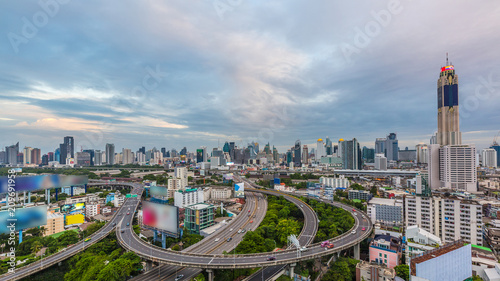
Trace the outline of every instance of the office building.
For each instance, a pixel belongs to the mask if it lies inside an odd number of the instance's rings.
[[[492,146],[489,147],[493,149],[497,152],[497,167],[500,167],[500,145],[495,141]]]
[[[301,144],[300,140],[297,140],[295,143],[293,151],[293,159],[294,167],[301,167],[302,162],[301,157]]]
[[[362,157],[365,163],[373,163],[375,159],[375,149],[371,148],[367,148],[365,145],[362,150]]]
[[[379,153],[375,154],[375,169],[378,170],[387,170],[387,159],[384,155],[383,153]]]
[[[386,138],[377,138],[375,142],[375,154],[379,154],[381,153],[385,155],[386,151],[385,146],[386,142]]]
[[[356,138],[353,138],[353,140],[345,141],[342,138],[339,147],[341,155],[343,165],[343,169],[360,170],[362,166],[361,156],[361,152],[359,144]]]
[[[41,165],[48,165],[49,160],[48,160],[49,158],[47,154],[44,154],[42,157],[41,161]]]
[[[307,145],[303,145],[302,156],[302,163],[306,164],[306,166],[309,162],[309,154],[308,147]]]
[[[417,159],[416,150],[409,150],[407,146],[405,149],[406,150],[399,150],[398,155],[398,161],[407,162],[416,162]]]
[[[45,230],[43,234],[43,236],[47,236],[58,233],[64,231],[64,217],[65,216],[60,213],[48,212],[47,215],[47,225],[44,226]]]
[[[174,193],[174,204],[175,206],[180,208],[184,208],[188,206],[200,203],[204,203],[204,193],[202,189],[201,188],[197,189],[195,188],[191,188],[193,189],[179,190]]]
[[[389,199],[377,198],[373,198],[368,201],[367,209],[367,213],[371,220],[373,224],[378,223],[385,226],[402,226],[404,222],[403,212],[404,210],[403,205],[403,201],[400,199]]]
[[[4,162],[5,164],[9,164],[14,166],[18,164],[17,157],[17,156],[19,152],[19,142],[14,145],[8,146],[5,149],[5,158]]]
[[[214,211],[215,213],[215,207],[212,205],[201,203],[197,204],[191,205],[185,208],[185,212],[184,227],[187,230],[192,234],[200,234],[200,231],[215,224],[214,220],[215,216]]]
[[[77,152],[76,155],[77,159],[76,160],[77,166],[90,166],[91,164],[91,157],[90,153],[86,152]]]
[[[324,147],[323,139],[319,138],[317,141],[317,145],[315,153],[315,159],[317,163],[320,163],[321,161],[321,157],[326,156],[325,145]]]
[[[406,227],[417,225],[419,227],[437,236],[445,243],[452,242],[459,239],[462,239],[466,242],[478,245],[483,245],[482,228],[483,230],[482,215],[482,206],[474,201],[465,200],[452,196],[448,197],[414,196],[407,196],[405,199],[405,217]]]
[[[380,234],[376,234],[369,247],[369,261],[379,264],[384,264],[389,268],[393,268],[401,263],[400,261],[402,254],[401,240],[399,238],[388,235]]]
[[[482,152],[482,166],[485,167],[493,168],[497,168],[498,159],[497,158],[497,151],[494,149],[490,148],[488,149],[483,149]]]
[[[212,186],[210,190],[210,199],[214,200],[218,200],[229,199],[233,197],[233,188],[227,187],[222,187]]]
[[[388,161],[397,161],[399,160],[399,156],[398,154],[399,150],[397,137],[395,133],[391,133],[387,136],[385,146],[385,155]]]
[[[450,145],[448,146],[444,146],[440,148],[439,161],[440,165],[439,169],[440,181],[440,187],[448,189],[472,192],[477,191],[477,178],[476,155],[476,148],[472,145]]]
[[[465,242],[458,240],[427,252],[420,256],[412,258],[410,262],[410,270],[411,280],[472,280],[472,257],[471,246],[470,244],[464,245]]]
[[[56,148],[54,152],[54,161],[56,161],[60,163],[60,148]]]
[[[69,158],[75,158],[74,149],[74,138],[70,136],[65,136],[62,144],[60,144],[60,164],[66,164],[66,159]]]
[[[40,165],[41,163],[41,150],[38,148],[33,148],[31,151],[31,164]]]
[[[115,148],[114,144],[109,144],[108,142],[105,147],[105,151],[106,163],[108,165],[114,165],[115,163]]]
[[[459,124],[459,105],[458,82],[458,76],[455,74],[454,65],[447,65],[441,69],[440,75],[437,82],[438,119],[437,143],[444,146],[451,145],[461,145],[461,134]]]
[[[374,262],[370,263],[365,261],[362,261],[356,264],[356,281],[368,281],[366,280],[375,281],[391,281],[395,280],[396,274],[395,270],[393,268],[389,268],[384,264],[378,264]]]
[[[185,188],[188,184],[188,180],[187,169],[188,168],[179,166],[174,168],[174,178],[179,179],[181,180],[180,185],[180,189]]]

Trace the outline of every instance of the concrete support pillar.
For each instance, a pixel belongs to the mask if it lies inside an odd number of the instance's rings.
[[[331,265],[329,264],[333,262],[334,263],[338,260],[340,253],[341,252],[336,252],[336,254],[335,252],[327,263],[328,267],[329,266]]]
[[[73,197],[74,195],[74,187],[72,186],[70,186],[70,196]]]
[[[31,191],[29,191],[28,194],[28,203],[31,203]]]
[[[16,198],[15,196],[16,200],[16,203],[20,202],[19,201],[18,197],[18,193],[16,191]]]
[[[165,233],[162,233],[162,248],[165,249],[166,247],[166,237]]]
[[[47,205],[50,205],[50,189],[47,189]]]
[[[157,235],[158,235],[156,230],[154,230],[154,242],[158,241],[157,240]]]
[[[359,260],[360,260],[360,244],[356,244],[353,248],[354,252],[354,259]]]
[[[214,271],[211,269],[206,269],[206,271],[208,274],[208,281],[214,281]]]
[[[145,271],[147,272],[151,270],[153,266],[153,262],[148,260],[146,262],[146,266]]]
[[[289,265],[289,277],[292,278],[294,277],[294,269],[296,265],[296,263],[293,263]]]
[[[24,195],[23,198],[23,204],[26,204],[26,191],[24,191],[23,194]]]

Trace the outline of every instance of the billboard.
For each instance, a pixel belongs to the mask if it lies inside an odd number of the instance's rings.
[[[69,215],[65,216],[65,224],[66,226],[76,224],[83,224],[85,220],[85,216],[82,214],[76,214],[72,215]]]
[[[51,188],[69,186],[82,185],[86,185],[88,182],[88,176],[71,176],[49,175],[41,175],[39,176],[27,176],[11,177],[10,180],[8,176],[0,177],[0,193],[15,192],[32,191]]]
[[[224,180],[233,180],[233,173],[228,173],[230,174],[224,174],[223,177]]]
[[[71,213],[69,214],[78,213],[84,212],[85,208],[85,203],[76,203],[74,204],[67,204],[62,206],[61,208],[61,212],[66,213]]]
[[[167,187],[161,186],[151,186],[150,188],[150,192],[152,196],[159,196],[168,197],[168,191]]]
[[[242,183],[236,183],[235,186],[235,197],[240,197],[240,198],[244,197],[244,182],[240,182]]]
[[[25,229],[39,226],[47,224],[47,206],[36,206],[38,207],[24,208],[16,208],[14,212],[15,216],[11,216],[11,211],[4,211],[0,212],[0,233],[10,233],[12,229],[11,226],[13,227],[16,232]]]
[[[143,201],[142,205],[143,217],[143,224],[150,227],[169,232],[177,234],[178,230],[178,208],[174,206],[159,204]]]

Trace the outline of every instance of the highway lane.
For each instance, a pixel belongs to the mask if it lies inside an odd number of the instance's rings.
[[[263,219],[267,210],[267,202],[262,194],[248,192],[246,198],[246,202],[240,214],[228,224],[215,232],[215,233],[205,238],[201,241],[183,250],[183,252],[222,254],[223,251],[230,251],[242,240],[245,233],[238,234],[238,230],[242,228],[249,230],[255,230]],[[158,268],[153,269],[132,279],[135,281],[162,280],[173,280],[180,274],[184,275],[183,280],[187,280],[192,276],[198,275],[202,270],[194,268],[186,268],[168,265],[163,265]],[[227,243],[225,239],[232,237],[231,243]]]
[[[16,269],[14,273],[7,273],[0,276],[0,281],[14,280],[18,280],[25,277],[47,268],[80,252],[99,241],[108,235],[116,227],[112,224],[119,222],[120,218],[118,214],[124,210],[124,208],[133,207],[133,200],[129,199],[140,199],[140,195],[142,192],[142,188],[140,184],[126,184],[133,186],[133,193],[139,195],[137,198],[128,198],[110,221],[97,232],[90,236],[91,240],[87,242],[81,241],[70,247],[66,248],[55,254],[49,256],[44,259],[23,267]]]

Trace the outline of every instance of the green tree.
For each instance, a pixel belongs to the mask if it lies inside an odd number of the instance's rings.
[[[41,242],[37,240],[35,241],[31,244],[31,250],[33,254],[39,253],[37,252],[44,246],[40,243]]]
[[[299,224],[296,220],[292,219],[282,219],[284,220],[280,220],[276,227],[276,231],[278,235],[278,239],[281,243],[285,244],[287,241],[287,237],[292,234],[296,234],[297,236],[299,229],[300,225]]]
[[[407,281],[409,281],[410,277],[409,276],[409,266],[405,264],[400,264],[402,265],[399,265],[394,268],[398,277],[402,278]]]

